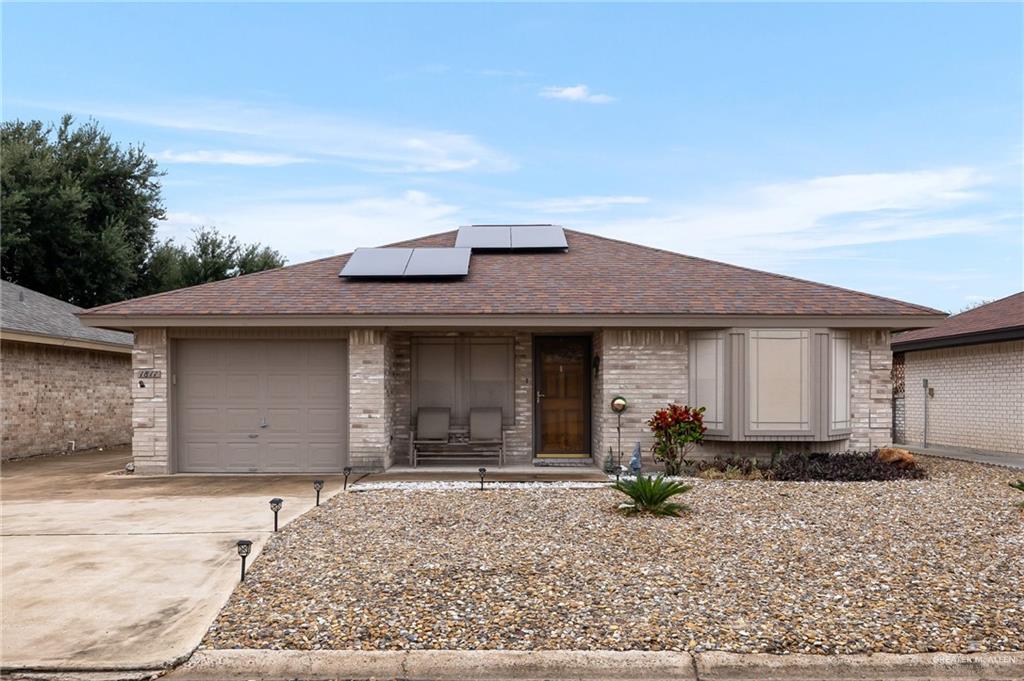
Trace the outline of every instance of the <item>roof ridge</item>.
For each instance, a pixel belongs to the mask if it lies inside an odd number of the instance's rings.
[[[725,262],[677,252],[662,248],[627,241],[590,232],[586,232],[566,228],[566,231],[584,235],[612,242],[649,250],[687,259],[709,263],[727,268],[785,279],[797,282],[864,296],[887,302],[900,304],[918,309],[926,313],[949,314],[944,311],[917,304],[862,291],[774,272],[741,266]]]

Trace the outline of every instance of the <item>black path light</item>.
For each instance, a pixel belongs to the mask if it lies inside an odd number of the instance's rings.
[[[320,506],[320,493],[324,486],[324,482],[321,478],[313,481],[313,486],[316,492],[316,506]]]
[[[237,552],[241,559],[241,577],[240,581],[244,582],[245,577],[246,559],[249,554],[251,553],[252,541],[243,539],[236,542]]]
[[[274,514],[274,532],[278,532],[278,514],[281,509],[283,505],[283,500],[280,498],[274,498],[270,500],[270,507]]]
[[[352,466],[348,466],[343,468],[344,481],[343,484],[343,491],[347,490],[347,486],[349,477],[352,472]]]
[[[485,467],[479,467],[478,471],[480,479],[480,490],[483,491],[484,489],[484,481],[487,470]]]

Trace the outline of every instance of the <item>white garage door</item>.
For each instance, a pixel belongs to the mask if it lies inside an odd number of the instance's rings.
[[[339,472],[347,460],[348,429],[347,348],[343,340],[182,340],[177,342],[175,360],[178,470],[185,472]]]

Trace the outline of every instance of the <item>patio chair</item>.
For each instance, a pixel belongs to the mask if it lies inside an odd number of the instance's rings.
[[[410,463],[414,468],[417,464],[419,446],[435,446],[448,444],[450,436],[450,408],[419,408],[417,412],[416,427],[414,435],[410,440]]]
[[[503,458],[505,446],[505,436],[502,424],[502,408],[473,408],[470,410],[469,447],[475,449],[496,449],[499,467],[503,465]]]

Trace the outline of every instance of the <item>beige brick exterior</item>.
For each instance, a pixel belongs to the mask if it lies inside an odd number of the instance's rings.
[[[990,450],[1020,454],[1024,453],[1024,341],[1001,342],[905,352],[905,430],[907,443],[920,444],[924,438],[924,396],[923,379],[927,379],[936,394],[928,399],[928,444]]]
[[[389,402],[389,388],[394,389],[395,378],[391,369],[394,350],[391,346],[390,336],[385,330],[371,329],[358,329],[349,334],[349,415],[350,423],[349,462],[354,469],[364,471],[383,470],[392,464],[394,456],[394,446],[392,438],[392,421],[396,417]]]
[[[407,462],[409,428],[413,417],[411,409],[412,332],[381,329],[169,329],[138,329],[133,360],[134,370],[151,369],[162,372],[160,379],[144,379],[145,388],[132,381],[133,450],[139,473],[174,473],[171,451],[172,427],[170,378],[172,374],[171,339],[190,337],[213,338],[253,338],[348,337],[349,360],[349,464],[358,470],[379,470]],[[593,353],[601,357],[599,372],[592,375],[592,451],[595,464],[602,465],[609,447],[616,448],[616,417],[608,406],[613,395],[625,395],[630,405],[622,420],[622,444],[624,459],[639,440],[648,467],[652,438],[645,424],[653,412],[671,402],[688,402],[688,332],[683,329],[605,329],[593,332]],[[785,442],[784,451],[878,447],[890,441],[891,412],[889,335],[885,330],[858,330],[851,332],[851,386],[852,438],[825,443]],[[533,456],[534,384],[532,331],[499,332],[481,330],[462,332],[469,335],[514,336],[515,422],[507,434],[507,463],[529,464]],[[701,455],[767,455],[777,446],[774,442],[707,442]]]
[[[602,465],[610,446],[617,461],[618,455],[617,415],[609,409],[612,398],[620,394],[628,400],[628,407],[621,417],[623,461],[625,466],[636,441],[640,442],[646,467],[651,464],[650,448],[654,440],[645,423],[655,411],[669,403],[686,404],[688,391],[688,356],[687,331],[675,329],[603,329],[598,335],[601,360],[599,372],[594,381],[593,414],[597,464]]]
[[[0,451],[3,460],[68,450],[72,440],[76,450],[125,444],[131,440],[131,359],[128,353],[109,352],[4,340],[0,344],[0,374],[2,378],[2,399],[0,405],[2,416],[2,441]]]
[[[851,398],[852,430],[851,437],[845,444],[848,448],[861,451],[873,449],[891,444],[892,401],[890,333],[886,330],[853,330],[851,334]]]
[[[170,389],[171,373],[168,330],[164,328],[139,328],[135,334],[135,345],[132,356],[132,424],[133,428],[132,447],[137,474],[164,474],[173,472],[170,454]],[[153,370],[161,372],[160,378],[135,379],[140,370]]]

